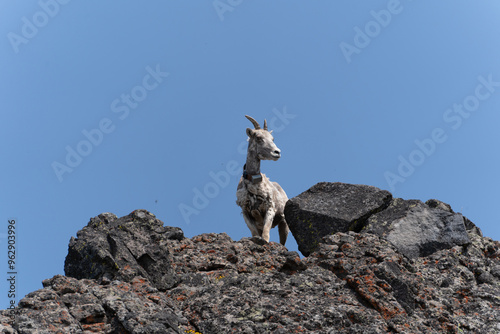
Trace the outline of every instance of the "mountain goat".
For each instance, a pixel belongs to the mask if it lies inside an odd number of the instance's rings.
[[[270,229],[278,226],[279,231],[280,243],[285,245],[289,230],[288,226],[285,219],[284,208],[288,198],[285,192],[279,184],[275,182],[271,182],[265,175],[260,172],[260,166],[261,160],[270,160],[277,161],[281,156],[281,152],[275,144],[274,139],[271,133],[267,128],[267,120],[264,121],[264,128],[262,129],[257,121],[249,116],[244,116],[253,123],[255,129],[247,128],[246,132],[249,138],[247,158],[243,173],[238,185],[236,194],[237,198],[236,202],[242,209],[242,213],[245,221],[253,236],[260,236],[269,243]]]

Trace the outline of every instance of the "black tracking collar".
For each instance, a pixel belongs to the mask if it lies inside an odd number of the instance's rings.
[[[248,174],[246,169],[246,165],[245,163],[243,170],[243,178],[248,180],[253,184],[257,184],[261,182],[262,182],[262,174],[260,173],[254,175],[250,174]]]

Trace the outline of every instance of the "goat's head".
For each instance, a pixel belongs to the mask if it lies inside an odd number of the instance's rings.
[[[262,129],[257,121],[250,116],[246,115],[245,117],[253,123],[255,129],[247,128],[246,132],[249,138],[249,151],[251,150],[256,153],[257,157],[261,160],[270,160],[277,161],[281,156],[281,152],[279,148],[275,145],[273,137],[271,133],[273,131],[268,131],[267,126],[267,120],[264,121],[264,128]]]

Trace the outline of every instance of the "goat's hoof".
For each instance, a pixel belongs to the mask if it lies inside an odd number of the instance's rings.
[[[259,245],[263,246],[262,245],[268,244],[268,242],[263,238],[259,236],[255,236],[250,239],[251,240],[256,244]]]

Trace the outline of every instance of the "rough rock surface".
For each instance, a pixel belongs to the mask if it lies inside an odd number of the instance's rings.
[[[417,200],[405,200],[398,198],[394,199],[390,193],[371,186],[321,182],[314,186],[305,192],[289,200],[285,209],[286,219],[302,253],[307,256],[319,247],[318,241],[323,237],[339,232],[356,231],[354,232],[376,234],[391,242],[401,253],[410,258],[429,255],[439,250],[451,248],[456,245],[465,245],[471,242],[466,230],[474,230],[480,234],[480,230],[471,222],[460,214],[453,212],[448,204],[435,200],[429,200],[425,204]]]
[[[338,232],[320,239],[315,252],[304,258],[277,243],[266,243],[262,238],[245,238],[235,242],[226,234],[205,234],[185,239],[179,229],[166,227],[149,212],[138,210],[120,219],[109,213],[96,216],[71,241],[65,265],[67,276],[56,276],[43,282],[44,288],[31,293],[21,300],[17,309],[0,311],[0,332],[9,333],[321,333],[500,333],[500,243],[484,237],[469,227],[469,243],[439,250],[428,255],[410,259],[382,236],[369,233]]]
[[[171,255],[167,247],[168,240],[181,240],[185,238],[181,228],[169,227],[164,227],[162,222],[150,213],[144,210],[136,210],[129,215],[118,219],[114,214],[104,213],[90,220],[87,226],[77,232],[77,238],[72,237],[69,244],[69,251],[65,261],[65,274],[70,277],[97,279],[101,278],[116,279],[128,281],[136,276],[141,276],[152,282],[158,289],[163,290],[170,288],[176,284],[178,279],[171,265]]]
[[[362,231],[364,233],[372,233],[383,237],[394,245],[398,250],[409,258],[413,258],[429,255],[439,250],[444,249],[451,248],[457,245],[465,245],[470,243],[464,222],[464,218],[461,214],[455,213],[450,208],[446,210],[436,207],[434,208],[418,200],[403,200],[398,198],[393,200],[388,208],[369,217],[365,226]]]
[[[2,332],[15,333],[179,333],[179,326],[188,322],[175,308],[172,301],[142,277],[136,277],[129,282],[85,279],[77,279],[58,275],[43,281],[43,289],[30,293],[20,301],[18,308],[14,311],[4,311],[0,317]],[[5,318],[13,316],[14,320]]]
[[[301,253],[307,256],[318,248],[319,242],[322,237],[338,232],[354,231],[359,232],[364,226],[364,222],[373,214],[387,207],[392,199],[392,195],[388,191],[384,191],[372,186],[321,182],[299,195],[289,200],[286,205],[285,210],[286,219],[292,233],[297,241]]]

